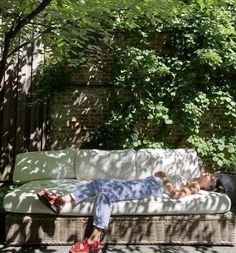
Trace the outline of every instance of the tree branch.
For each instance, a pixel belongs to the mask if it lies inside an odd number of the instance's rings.
[[[19,21],[14,28],[13,24],[9,31],[5,33],[4,43],[4,47],[1,60],[0,61],[0,84],[1,86],[2,82],[6,68],[6,65],[9,53],[10,48],[11,40],[15,38],[17,34],[21,31],[21,29],[25,26],[40,13],[50,4],[52,0],[42,0],[42,2],[30,13],[25,17],[20,20]]]
[[[19,21],[15,28],[14,28],[12,32],[12,36],[15,37],[20,30],[25,26],[40,13],[50,4],[52,0],[43,0],[40,5],[25,17]]]
[[[23,47],[31,43],[44,34],[49,32],[50,30],[51,32],[51,28],[49,28],[40,33],[31,40],[26,41],[11,51],[7,56],[8,58],[13,55],[17,52]]]

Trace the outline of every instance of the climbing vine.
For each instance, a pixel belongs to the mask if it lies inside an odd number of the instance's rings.
[[[95,133],[88,136],[86,145],[91,146],[95,145],[105,148],[125,148],[158,147],[170,148],[183,147],[191,147],[196,149],[200,156],[211,161],[210,169],[224,168],[226,170],[236,170],[236,91],[235,87],[236,73],[236,11],[231,0],[215,6],[204,6],[199,11],[199,2],[192,3],[177,14],[175,18],[168,22],[160,20],[155,23],[149,23],[144,17],[135,28],[126,27],[127,31],[135,38],[130,43],[118,44],[114,43],[110,50],[114,58],[113,72],[115,89],[111,101],[111,113],[105,122]],[[127,97],[122,99],[118,94],[118,90],[126,91]],[[154,41],[158,42],[158,37],[164,44],[155,46]]]

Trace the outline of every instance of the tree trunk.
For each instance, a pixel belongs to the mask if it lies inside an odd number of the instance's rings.
[[[7,70],[7,62],[9,54],[10,46],[13,39],[20,33],[21,29],[27,25],[33,19],[38,15],[50,4],[52,0],[43,0],[33,11],[23,18],[18,21],[14,27],[12,26],[10,30],[9,31],[5,33],[4,44],[3,52],[2,57],[0,61],[0,84],[1,86],[5,85],[3,83],[5,71]]]

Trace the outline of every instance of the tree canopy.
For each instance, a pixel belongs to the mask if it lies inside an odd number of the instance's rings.
[[[73,52],[73,48],[83,48],[88,42],[97,38],[101,38],[108,42],[111,38],[110,33],[115,27],[116,23],[123,23],[134,27],[137,16],[145,14],[151,17],[159,14],[169,16],[174,10],[177,4],[170,0],[165,1],[161,0],[156,1],[150,0],[142,1],[136,0],[120,1],[108,0],[104,1],[94,0],[95,1],[87,0],[31,0],[27,1],[19,0],[7,0],[0,3],[0,19],[1,23],[0,38],[1,43],[0,52],[0,82],[9,64],[9,58],[19,51],[24,46],[32,42],[32,39],[36,39],[40,36],[42,41],[47,48],[48,45],[54,58],[61,59]],[[90,46],[89,50],[97,50],[98,48]],[[169,7],[169,12],[164,11]]]
[[[110,0],[30,0],[26,1],[20,0],[5,0],[0,3],[0,40],[1,44],[0,49],[0,83],[4,73],[9,65],[9,58],[19,51],[24,46],[40,37],[44,44],[49,47],[55,59],[60,60],[66,56],[73,54],[74,49],[87,47],[90,51],[99,49],[93,45],[87,44],[92,40],[101,39],[108,44],[112,38],[112,33],[117,27],[125,29],[128,28],[132,29],[138,27],[140,18],[145,16],[152,24],[164,19],[169,20],[177,14],[182,8],[186,8],[188,4],[195,1],[173,0],[122,0],[120,1]],[[197,0],[200,12],[207,3],[207,6],[221,1],[215,0],[208,1]]]

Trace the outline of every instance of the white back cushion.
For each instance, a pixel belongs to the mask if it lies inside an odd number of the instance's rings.
[[[199,160],[198,156],[196,151],[192,149],[140,149],[137,153],[136,160],[137,178],[144,178],[148,176],[152,175],[157,171],[162,171],[168,174],[173,173],[179,174],[183,176],[188,179],[196,177],[200,175]]]
[[[75,170],[76,178],[82,180],[92,180],[98,178],[108,178],[129,179],[135,179],[136,174],[135,165],[135,156],[136,152],[132,149],[120,150],[106,150],[86,149],[82,149],[77,151],[76,157]]]
[[[34,180],[49,179],[71,178],[75,178],[74,161],[75,163],[75,150],[69,149],[54,151],[40,151],[21,153],[16,156],[16,159],[13,176],[13,181],[18,183],[22,183]]]

